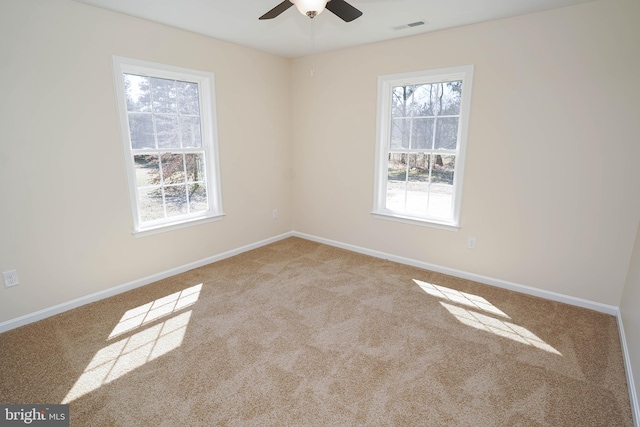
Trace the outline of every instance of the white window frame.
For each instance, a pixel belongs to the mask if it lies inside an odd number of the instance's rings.
[[[149,235],[221,219],[224,215],[222,206],[215,99],[215,86],[213,73],[117,56],[113,56],[114,78],[124,153],[133,225],[132,233],[137,237]],[[124,73],[197,83],[199,87],[200,114],[203,149],[205,156],[205,167],[208,204],[208,210],[195,213],[145,222],[141,222],[140,211],[138,204],[138,189],[134,161],[134,152],[131,143],[123,77]]]
[[[462,66],[397,74],[383,75],[378,77],[377,124],[376,151],[374,186],[374,205],[372,213],[376,218],[391,220],[417,225],[435,227],[454,231],[460,228],[460,213],[469,117],[470,109],[473,72],[473,65]],[[442,154],[455,154],[456,158],[454,167],[452,216],[450,220],[435,217],[423,216],[404,211],[393,211],[386,208],[388,168],[388,163],[391,129],[391,107],[392,91],[394,87],[445,82],[462,80],[462,90],[456,150],[445,150]]]

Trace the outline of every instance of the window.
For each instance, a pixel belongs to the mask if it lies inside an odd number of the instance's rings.
[[[174,228],[222,217],[219,177],[215,121],[214,82],[213,74],[114,56],[114,67],[116,87],[126,162],[134,227],[134,233],[148,233]]]
[[[473,66],[459,67],[403,74],[380,76],[378,86],[378,117],[374,205],[373,214],[379,217],[420,224],[458,228],[465,149]]]

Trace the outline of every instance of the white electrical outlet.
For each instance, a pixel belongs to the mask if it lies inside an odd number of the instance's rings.
[[[468,249],[476,249],[476,237],[471,236],[467,238],[469,239],[468,240],[467,245]]]
[[[278,211],[277,209],[273,209],[272,215],[273,219],[277,219],[278,217]]]
[[[13,270],[5,272],[2,273],[4,281],[5,287],[10,287],[18,285],[19,283],[17,272],[16,270]]]

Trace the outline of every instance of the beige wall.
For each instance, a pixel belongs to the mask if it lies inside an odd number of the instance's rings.
[[[638,161],[640,157],[640,95],[639,2],[631,0],[607,0],[333,52],[292,61],[294,176],[293,185],[294,227],[296,231],[459,270],[615,306],[619,305],[640,212]],[[379,75],[468,64],[475,65],[460,231],[455,232],[391,222],[372,217],[377,81]],[[467,236],[477,236],[477,250],[466,249]],[[315,62],[315,76],[310,77],[310,63]]]
[[[17,269],[21,285],[7,289],[0,285],[0,323],[14,318],[250,244],[291,230],[290,188],[289,81],[290,60],[65,0],[2,0],[0,8],[0,271]],[[223,201],[226,217],[221,221],[142,238],[133,237],[124,162],[113,84],[112,54],[213,72],[216,80]],[[279,220],[272,220],[272,208],[279,208]]]
[[[640,223],[635,238],[635,245],[631,262],[629,267],[626,285],[624,289],[620,306],[620,310],[629,354],[629,360],[634,376],[635,390],[636,396],[640,396]],[[638,401],[634,403],[638,406]]]

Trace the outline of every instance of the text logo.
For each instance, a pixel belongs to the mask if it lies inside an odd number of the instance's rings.
[[[69,427],[69,405],[32,405],[34,404],[6,405],[0,404],[0,427],[8,426],[27,426],[50,427]]]

